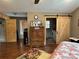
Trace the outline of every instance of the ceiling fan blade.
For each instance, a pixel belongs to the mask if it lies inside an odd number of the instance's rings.
[[[34,4],[38,4],[40,0],[35,0],[34,3]]]

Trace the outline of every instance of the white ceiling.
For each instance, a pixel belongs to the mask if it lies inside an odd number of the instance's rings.
[[[75,10],[75,9],[79,7],[79,0],[69,0],[71,1],[67,0],[40,0],[39,4],[34,4],[34,0],[0,0],[0,10],[6,12],[29,12],[27,11],[32,12],[54,12],[58,13],[61,12],[66,13],[70,13]]]

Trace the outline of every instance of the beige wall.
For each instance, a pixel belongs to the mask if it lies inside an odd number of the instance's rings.
[[[79,8],[75,10],[72,14],[71,27],[71,36],[75,37],[79,37],[79,28],[78,24],[79,20]]]
[[[43,13],[35,12],[28,12],[27,19],[28,17],[28,26],[30,26],[30,22],[34,20],[34,16],[37,15],[39,17],[39,21],[40,19],[43,23],[43,27],[44,25],[44,20],[45,22],[44,18],[44,14]]]
[[[24,20],[19,21],[22,23],[22,27],[23,29],[28,28],[27,20],[26,19]]]

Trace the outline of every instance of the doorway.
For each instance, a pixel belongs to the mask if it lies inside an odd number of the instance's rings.
[[[5,37],[5,20],[4,19],[0,19],[0,42],[6,42]]]
[[[17,42],[19,43],[28,44],[28,33],[27,22],[26,18],[19,19],[19,17],[16,21],[16,25],[17,33],[16,31],[17,37]]]
[[[51,44],[56,43],[56,18],[46,18],[46,44]]]

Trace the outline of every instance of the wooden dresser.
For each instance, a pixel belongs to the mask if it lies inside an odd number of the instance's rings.
[[[30,33],[31,45],[40,46],[44,46],[44,27],[40,27],[39,29],[35,29],[34,27],[30,27]]]

